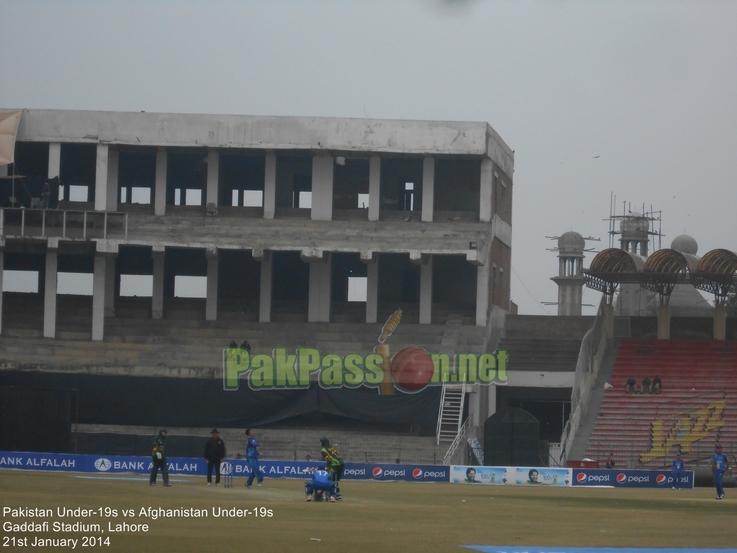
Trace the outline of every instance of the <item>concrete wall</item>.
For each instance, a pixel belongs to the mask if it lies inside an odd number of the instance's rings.
[[[332,118],[150,113],[138,112],[108,112],[43,110],[31,109],[23,111],[18,133],[18,140],[57,142],[102,142],[113,144],[239,148],[326,150],[440,154],[488,155],[503,167],[510,175],[514,154],[486,122],[446,122]]]
[[[568,317],[562,316],[558,317],[548,316],[520,315],[507,315],[506,320],[505,338],[526,338],[532,336],[538,339],[582,339],[586,332],[592,328],[595,320],[595,316]]]

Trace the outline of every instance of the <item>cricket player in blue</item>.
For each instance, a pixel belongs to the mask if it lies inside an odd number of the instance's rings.
[[[720,500],[724,498],[723,477],[728,467],[728,457],[723,453],[721,444],[716,444],[715,448],[716,450],[711,460],[711,467],[717,494],[716,499]]]
[[[305,483],[305,491],[306,501],[309,502],[313,500],[313,493],[319,491],[326,492],[330,502],[336,502],[335,496],[336,492],[336,483],[330,473],[324,470],[318,470],[313,473],[312,480]]]
[[[671,471],[673,476],[673,489],[680,489],[680,482],[681,478],[685,472],[685,466],[683,461],[682,461],[680,452],[677,452],[675,458],[672,463]]]
[[[259,445],[255,439],[253,429],[247,429],[246,432],[248,438],[247,439],[246,459],[251,469],[251,473],[246,483],[246,488],[251,488],[255,476],[258,482],[259,487],[263,481],[263,476],[259,467],[259,453],[258,449]]]

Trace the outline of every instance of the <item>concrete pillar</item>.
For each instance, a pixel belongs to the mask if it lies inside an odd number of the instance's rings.
[[[433,257],[429,254],[421,266],[420,287],[419,324],[431,324],[432,318],[432,287],[433,273],[432,269],[433,263]]]
[[[107,318],[115,316],[115,290],[116,268],[116,260],[115,256],[110,255],[106,256],[105,279],[105,291],[104,316]]]
[[[272,287],[272,259],[271,252],[267,251],[262,251],[259,257],[261,265],[260,280],[259,318],[259,322],[271,322]],[[258,255],[254,255],[255,260]]]
[[[207,176],[206,204],[215,204],[216,208],[219,204],[218,186],[219,176],[219,154],[217,150],[213,149],[209,149],[207,159],[208,159]]]
[[[263,199],[264,217],[266,219],[273,219],[275,215],[276,189],[276,155],[273,153],[267,153],[265,157],[265,170],[264,193]]]
[[[659,306],[658,313],[658,325],[657,338],[660,340],[670,340],[670,312],[669,305],[665,304]]]
[[[714,340],[726,341],[726,306],[722,305],[718,305],[715,309],[714,313],[713,336]]]
[[[481,326],[485,327],[488,316],[489,302],[489,290],[490,264],[488,261],[486,264],[477,266],[476,311],[476,326]]]
[[[329,155],[319,155],[313,157],[312,172],[312,197],[311,220],[317,220],[328,221],[332,220],[334,158]]]
[[[166,212],[166,196],[167,174],[167,151],[164,147],[158,149],[157,153],[156,162],[155,187],[154,196],[154,211],[156,216],[163,216]]]
[[[488,391],[487,402],[487,408],[486,417],[488,418],[496,413],[497,401],[497,395],[496,384],[492,383],[486,387]]]
[[[94,259],[93,289],[92,324],[92,341],[102,341],[104,337],[105,299],[106,293],[106,276],[108,255],[96,253]]]
[[[206,300],[206,321],[217,321],[218,285],[218,253],[216,248],[208,248],[206,252],[207,269]]]
[[[378,294],[379,268],[378,254],[372,261],[367,263],[367,290],[366,313],[366,323],[376,323],[378,315]]]
[[[471,427],[478,427],[482,425],[484,421],[481,420],[480,405],[480,389],[483,387],[477,386],[473,386],[467,396],[468,402],[468,410],[469,423]]]
[[[46,254],[44,297],[44,332],[43,336],[46,338],[55,338],[56,324],[57,269],[57,256],[58,240],[53,243],[50,240]]]
[[[493,163],[489,158],[485,158],[481,161],[480,176],[480,209],[479,216],[481,222],[491,222],[493,211]]]
[[[107,195],[106,210],[109,211],[117,211],[118,207],[118,184],[119,162],[119,154],[117,150],[109,150],[108,157]]]
[[[153,265],[152,308],[152,319],[163,319],[163,314],[164,279],[165,259],[165,251],[163,246],[154,246],[152,251]]]
[[[61,143],[50,143],[49,146],[48,173],[48,179],[54,178],[60,175],[61,151]]]
[[[325,261],[310,261],[309,284],[308,322],[330,322],[331,294],[331,255],[327,253]]]
[[[3,303],[3,283],[4,261],[4,256],[3,247],[0,247],[0,335],[2,332],[2,325]],[[4,240],[2,240],[1,246],[4,246]]]
[[[430,157],[425,157],[423,161],[422,201],[422,213],[421,217],[423,222],[433,222],[434,200],[434,184],[435,162],[434,158]]]
[[[96,178],[95,179],[95,194],[94,209],[97,211],[105,211],[107,207],[108,181],[108,166],[109,148],[107,144],[97,144]]]
[[[370,221],[378,221],[380,216],[380,193],[381,159],[379,156],[371,156],[369,170],[369,196],[368,219]]]
[[[604,329],[608,340],[613,340],[614,336],[614,308],[612,304],[607,304],[602,307],[602,312]]]

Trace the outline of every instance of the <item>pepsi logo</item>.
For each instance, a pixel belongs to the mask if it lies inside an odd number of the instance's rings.
[[[418,479],[422,477],[423,476],[423,472],[422,469],[418,468],[417,468],[413,470],[412,473],[413,478]]]
[[[623,473],[621,473],[617,475],[616,479],[617,483],[619,483],[621,484],[626,482],[627,480],[627,476]]]
[[[376,478],[378,478],[382,476],[383,472],[383,470],[379,467],[375,467],[372,472],[372,476]]]
[[[656,478],[656,483],[660,485],[666,483],[667,479],[667,477],[663,474],[658,474]]]
[[[581,473],[578,474],[576,478],[579,483],[581,483],[585,482],[587,477],[586,473],[581,472]]]

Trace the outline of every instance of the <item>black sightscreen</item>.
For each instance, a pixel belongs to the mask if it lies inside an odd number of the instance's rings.
[[[539,456],[539,421],[528,412],[518,408],[509,408],[495,414],[484,423],[484,464],[488,466],[542,466]]]
[[[72,391],[34,388],[0,388],[0,450],[9,451],[54,452],[71,452],[71,421]]]

